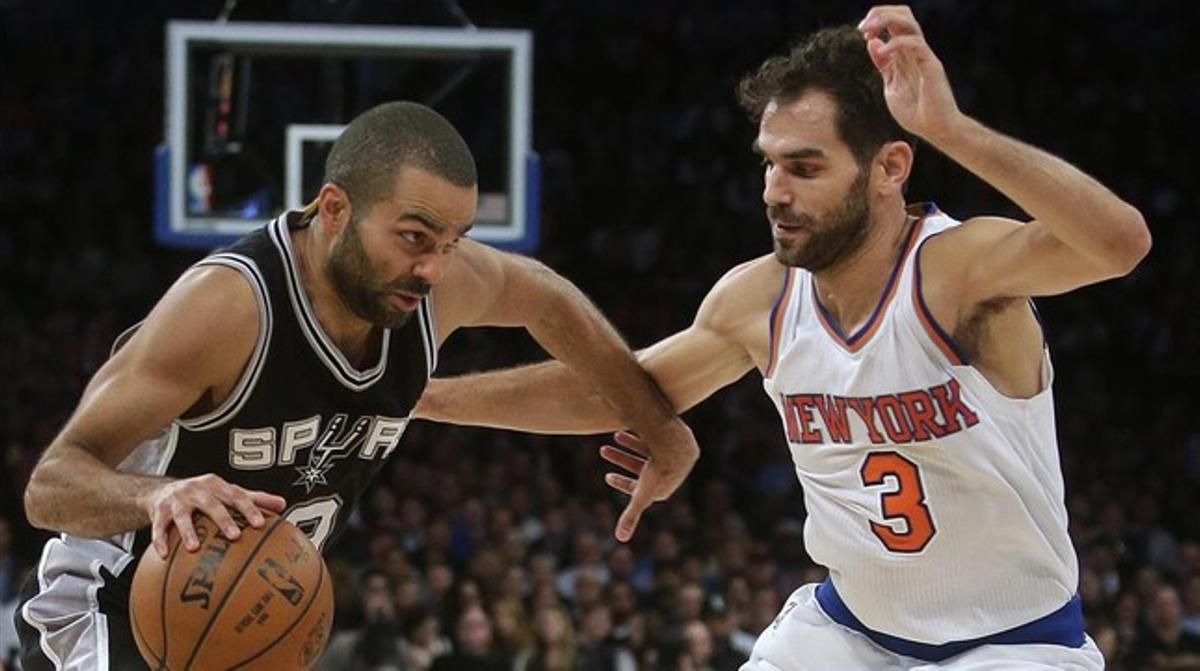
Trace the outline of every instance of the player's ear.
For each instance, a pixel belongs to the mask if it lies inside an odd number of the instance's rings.
[[[893,141],[884,144],[877,153],[873,166],[877,179],[876,186],[883,193],[901,192],[911,172],[913,161],[913,148],[909,143],[902,141]]]
[[[320,189],[317,199],[317,209],[321,224],[328,232],[335,235],[339,233],[350,220],[352,210],[348,194],[343,188],[331,182],[326,182]]]

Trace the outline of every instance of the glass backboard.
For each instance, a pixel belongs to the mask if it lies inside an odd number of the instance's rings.
[[[528,252],[537,246],[539,166],[531,147],[531,39],[529,31],[417,27],[173,21],[167,25],[166,135],[155,156],[155,231],[160,242],[176,246],[209,247],[225,244],[252,230],[284,209],[297,209],[314,196],[322,181],[324,157],[346,122],[366,109],[391,100],[416,100],[437,109],[459,129],[475,154],[480,176],[480,203],[472,237],[505,248]]]

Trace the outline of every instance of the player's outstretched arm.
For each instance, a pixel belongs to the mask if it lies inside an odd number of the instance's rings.
[[[594,434],[615,430],[623,425],[619,414],[582,376],[561,361],[551,359],[543,362],[452,377],[430,379],[414,411],[414,417],[446,423],[548,434]]]
[[[1063,160],[990,129],[959,111],[940,60],[934,55],[908,6],[880,6],[872,8],[859,26],[867,41],[868,52],[883,78],[886,102],[896,121],[1005,194],[1035,220],[1026,224],[998,218],[980,218],[982,226],[967,226],[942,244],[954,248],[945,255],[961,260],[963,297],[967,303],[1006,297],[1023,297],[1053,294],[1128,273],[1148,253],[1152,238],[1140,212],[1096,181]]]
[[[439,334],[446,334],[462,325],[523,326],[548,353],[571,369],[611,405],[623,422],[645,437],[651,448],[651,463],[642,479],[644,485],[634,495],[618,523],[617,538],[623,541],[630,537],[642,511],[655,500],[662,500],[675,491],[691,469],[700,452],[690,428],[680,420],[663,394],[641,367],[619,335],[582,292],[541,263],[525,257],[504,253],[470,241],[463,241],[456,264],[450,267],[434,295]]]
[[[683,412],[744,375],[757,364],[762,369],[768,364],[768,317],[783,280],[784,269],[770,255],[741,265],[726,274],[706,296],[691,327],[636,353],[639,361],[670,401],[675,412]],[[510,369],[432,380],[414,413],[420,417],[442,421],[550,433],[590,433],[622,427],[621,417],[594,392],[582,375],[557,360]],[[624,471],[606,474],[607,484],[631,496],[645,488],[648,474],[653,479],[655,465],[650,442],[634,433],[622,430],[614,438],[625,450],[606,445],[601,448],[601,456]]]
[[[439,333],[446,334],[462,325],[521,325],[559,362],[528,370],[499,373],[499,382],[461,378],[456,389],[442,390],[442,400],[425,401],[417,410],[419,417],[459,420],[518,429],[531,426],[544,432],[564,425],[575,431],[616,425],[627,426],[643,438],[647,448],[647,464],[618,523],[617,539],[629,540],[644,509],[672,494],[687,475],[698,456],[695,439],[663,392],[689,386],[697,378],[676,379],[666,372],[660,390],[604,317],[576,287],[535,260],[505,254],[477,244],[463,244],[460,260],[435,294]],[[743,349],[726,342],[726,368],[738,371],[732,378],[716,376],[701,383],[711,385],[707,391],[690,390],[700,399],[750,369],[750,359]],[[687,358],[696,356],[695,337],[678,336],[671,351]],[[564,423],[542,422],[535,415],[544,412]],[[646,363],[656,358],[647,353]]]
[[[439,334],[445,334],[461,326],[508,326],[525,328],[544,350],[578,375],[582,384],[610,403],[621,420],[643,432],[670,431],[679,426],[675,412],[655,384],[638,365],[631,351],[613,327],[578,288],[536,260],[495,250],[465,239],[454,265],[450,267],[434,295]]]
[[[279,496],[243,490],[212,475],[180,480],[122,472],[115,469],[138,444],[156,434],[226,380],[236,380],[251,355],[259,331],[257,305],[247,281],[232,269],[211,267],[190,270],[169,290],[137,332],[93,377],[72,417],[44,453],[34,470],[24,496],[27,518],[37,527],[88,537],[105,537],[152,525],[152,541],[162,556],[166,554],[166,531],[171,523],[178,527],[188,550],[200,547],[191,522],[193,512],[200,511],[214,519],[231,539],[239,533],[226,507],[237,510],[256,526],[263,524],[259,508],[282,512],[284,502]]]
[[[448,378],[431,379],[413,414],[418,417],[442,422],[554,434],[594,434],[630,427],[618,411],[611,405],[582,372],[557,359],[539,363]],[[636,358],[666,396],[673,411],[680,414],[746,373],[754,365],[747,342],[766,339],[766,318],[758,319],[754,316],[754,298],[758,293],[771,299],[783,272],[771,259],[761,259],[734,269],[714,287],[701,305],[692,326],[636,353]]]
[[[538,363],[454,377],[431,379],[415,411],[415,416],[435,421],[550,434],[593,434],[615,431],[626,426],[619,414],[580,373],[557,359]],[[698,323],[636,353],[637,360],[667,397],[675,412],[682,413],[744,374],[752,365],[744,350],[715,332],[706,324]]]

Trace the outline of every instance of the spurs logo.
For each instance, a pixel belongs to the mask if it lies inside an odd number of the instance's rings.
[[[309,452],[307,465],[295,467],[301,477],[292,484],[304,486],[308,494],[315,486],[328,484],[325,475],[336,461],[353,454],[362,442],[371,423],[371,417],[360,417],[351,429],[343,435],[343,429],[348,420],[347,415],[338,413],[330,422],[316,443]]]
[[[311,493],[316,487],[330,484],[329,473],[337,463],[353,455],[362,460],[387,458],[396,447],[408,423],[408,418],[363,415],[352,422],[345,413],[333,416],[326,424],[318,414],[303,420],[284,422],[281,428],[267,427],[252,429],[235,428],[230,431],[229,463],[233,468],[244,471],[263,470],[280,466],[292,466],[299,476],[292,484],[305,487],[305,493]]]

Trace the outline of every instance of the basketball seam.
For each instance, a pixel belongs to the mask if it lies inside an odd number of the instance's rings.
[[[167,628],[166,607],[166,591],[169,584],[170,576],[174,566],[174,560],[179,550],[183,545],[182,533],[178,533],[179,537],[169,553],[167,560],[167,567],[164,575],[160,593],[160,600],[159,604],[160,616],[160,622],[163,640],[161,666],[166,668],[168,657],[169,637]],[[147,550],[152,550],[152,547]]]
[[[288,627],[264,648],[250,657],[230,667],[230,671],[243,667],[258,658],[265,654],[286,637],[304,618],[315,602],[321,591],[327,571],[324,565],[323,560],[318,553],[318,560],[322,562],[318,577],[318,582],[309,601]]]
[[[189,670],[203,642],[209,633],[214,622],[220,614],[225,604],[233,593],[242,577],[265,542],[284,518],[276,517],[270,528],[261,536],[256,545],[244,561],[237,574],[233,579],[225,593],[207,621],[203,630],[197,638],[190,655],[182,670]],[[221,533],[218,528],[217,533]]]
[[[150,653],[156,666],[156,671],[160,671],[167,668],[165,657],[161,658],[153,652],[149,645],[148,641],[142,632],[138,618],[135,615],[130,617],[131,627],[135,640],[135,644],[141,642],[143,646],[137,646],[139,651],[145,650]]]

